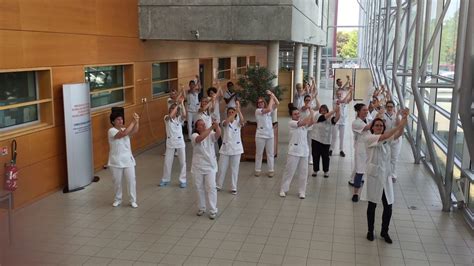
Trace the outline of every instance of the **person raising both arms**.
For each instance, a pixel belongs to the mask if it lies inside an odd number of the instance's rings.
[[[221,134],[221,130],[219,124],[216,122],[212,123],[211,127],[206,127],[205,121],[198,119],[195,125],[195,131],[192,135],[191,141],[193,148],[191,171],[194,178],[198,200],[198,210],[197,215],[201,216],[208,210],[210,220],[211,219],[215,219],[218,211],[217,206],[216,174],[218,170],[216,155],[214,146]]]
[[[175,152],[176,152],[180,165],[179,181],[181,189],[187,187],[186,170],[186,165],[185,144],[182,129],[183,124],[186,117],[186,111],[184,105],[184,97],[180,96],[177,100],[178,104],[174,103],[170,106],[168,115],[164,117],[167,138],[166,141],[166,145],[165,160],[163,170],[163,175],[159,186],[163,187],[169,184],[171,177],[171,173]]]
[[[257,127],[255,140],[256,144],[255,169],[255,176],[260,176],[261,172],[262,163],[263,157],[263,153],[264,149],[266,150],[268,170],[268,176],[273,178],[274,174],[274,135],[272,119],[272,112],[276,109],[279,104],[277,97],[269,90],[265,91],[270,98],[270,100],[267,106],[264,97],[259,97],[257,100],[257,108],[255,112],[255,116],[257,121]]]
[[[197,115],[199,110],[200,105],[199,100],[199,95],[201,91],[201,87],[198,74],[197,76],[196,74],[196,80],[193,80],[189,81],[189,85],[188,89],[186,93],[187,111],[187,127],[189,139],[191,138],[192,132],[192,128],[194,124],[197,119]]]
[[[392,240],[388,234],[390,221],[392,214],[392,205],[394,202],[393,184],[394,180],[390,175],[391,171],[390,160],[390,144],[393,140],[397,139],[403,134],[404,128],[407,122],[408,109],[402,110],[402,118],[399,124],[393,128],[387,131],[384,121],[379,118],[374,119],[370,126],[370,132],[364,136],[364,141],[367,146],[368,159],[366,172],[368,208],[367,209],[367,217],[368,229],[367,238],[370,242],[374,240],[374,229],[375,211],[377,204],[383,203],[382,226],[380,234],[387,243],[391,244]]]
[[[217,187],[218,191],[222,189],[229,164],[230,164],[231,176],[231,192],[233,195],[237,194],[237,187],[241,154],[244,152],[241,137],[241,129],[245,123],[245,121],[240,109],[240,102],[236,100],[236,108],[230,107],[227,110],[227,118],[222,122],[223,134],[223,141],[220,149],[219,166],[219,171],[217,183]]]
[[[112,206],[115,207],[119,206],[122,202],[122,179],[124,175],[127,182],[127,189],[129,193],[131,208],[137,208],[138,206],[136,196],[136,184],[135,167],[136,163],[131,150],[130,137],[137,133],[139,129],[139,116],[135,112],[133,115],[133,120],[128,127],[124,128],[124,120],[123,113],[117,112],[112,112],[110,116],[110,121],[113,127],[108,130],[109,154],[108,165],[113,177],[115,196]]]
[[[286,167],[283,173],[279,197],[285,197],[289,189],[292,179],[298,170],[298,184],[299,198],[304,200],[305,196],[308,173],[308,162],[309,150],[307,138],[307,128],[313,124],[314,111],[310,109],[310,115],[303,119],[300,119],[300,111],[294,107],[291,110],[291,119],[289,123],[290,135]]]

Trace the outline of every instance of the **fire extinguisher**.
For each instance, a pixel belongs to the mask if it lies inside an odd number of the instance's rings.
[[[16,148],[17,150],[17,145],[16,140],[13,140],[11,144],[11,148],[12,156],[11,160],[9,164],[5,164],[5,181],[4,186],[5,190],[10,191],[15,191],[17,188],[17,184],[18,176],[17,178],[18,169],[16,165],[16,159],[17,153]]]

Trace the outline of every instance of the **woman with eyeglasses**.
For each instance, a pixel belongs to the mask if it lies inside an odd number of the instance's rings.
[[[257,126],[255,142],[256,142],[255,170],[255,176],[260,176],[264,149],[266,150],[268,170],[268,176],[273,178],[274,174],[274,135],[272,119],[272,113],[276,108],[280,104],[277,98],[271,91],[267,90],[266,92],[270,99],[268,106],[262,96],[257,99],[257,108],[255,112],[255,116],[257,121]]]
[[[374,229],[375,211],[377,204],[383,203],[382,226],[380,235],[387,243],[391,244],[392,240],[388,234],[390,221],[392,214],[392,205],[394,202],[393,181],[390,175],[391,170],[390,161],[390,142],[400,137],[403,133],[404,127],[407,123],[408,109],[402,111],[402,118],[399,124],[394,128],[387,130],[383,119],[379,118],[374,119],[370,126],[370,132],[364,136],[364,141],[367,146],[367,152],[368,156],[366,172],[367,190],[367,197],[368,201],[367,214],[368,229],[367,238],[370,242],[374,240]]]

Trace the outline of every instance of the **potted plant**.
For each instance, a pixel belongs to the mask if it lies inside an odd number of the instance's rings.
[[[277,76],[264,67],[256,66],[254,67],[248,67],[246,73],[238,79],[238,86],[240,87],[237,94],[243,108],[244,115],[247,121],[246,125],[242,130],[242,140],[244,148],[244,153],[242,157],[243,160],[255,160],[255,137],[257,126],[255,116],[256,102],[259,97],[264,97],[268,102],[269,98],[265,91],[269,90],[273,92],[278,99],[281,99],[282,89],[278,86],[272,86],[272,82]],[[273,125],[275,136],[275,156],[277,155],[278,145],[278,123],[276,117],[276,111],[275,109],[273,119]],[[265,152],[264,154],[264,160],[265,158]]]

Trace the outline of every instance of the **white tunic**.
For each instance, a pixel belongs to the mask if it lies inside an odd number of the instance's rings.
[[[310,114],[311,113],[309,109],[304,110],[304,112],[301,108],[300,110],[300,119],[304,119],[308,117]],[[311,131],[313,127],[313,125],[312,125],[308,127],[307,126],[308,131]]]
[[[332,130],[333,126],[332,121],[332,117],[321,122],[317,122],[320,117],[323,116],[319,113],[316,113],[314,119],[315,123],[311,132],[311,138],[314,140],[319,142],[323,144],[329,145],[331,144],[332,134]]]
[[[299,157],[305,157],[309,156],[309,151],[307,135],[307,128],[306,126],[302,126],[298,127],[298,121],[291,120],[289,123],[289,128],[290,138],[288,150],[288,154],[291,155]]]
[[[378,141],[381,135],[376,135],[369,133],[363,138],[367,146],[368,159],[366,172],[367,200],[376,203],[382,203],[382,197],[384,190],[388,205],[389,204],[394,204],[393,182],[390,176],[390,139],[382,142]]]
[[[305,95],[300,95],[296,92],[294,96],[294,104],[293,104],[297,109],[301,109],[302,106],[304,106],[304,99]]]
[[[166,115],[164,121],[165,119],[166,133],[167,137],[166,142],[166,147],[169,148],[176,149],[181,148],[185,148],[185,144],[182,130],[183,122],[181,116],[178,116],[173,119],[168,115]],[[166,119],[169,118],[168,120]]]
[[[115,135],[120,131],[113,127],[108,130],[109,153],[108,166],[120,168],[124,168],[131,167],[136,165],[135,160],[132,154],[130,141],[130,137],[126,136],[119,139],[114,139]],[[121,128],[121,132],[125,130],[125,128]]]
[[[262,108],[258,108],[255,112],[255,115],[257,122],[256,138],[263,138],[267,139],[270,138],[274,138],[273,126],[272,121],[272,112],[264,113]]]
[[[206,112],[201,112],[197,114],[197,117],[196,121],[201,119],[202,120],[205,122],[205,127],[207,128],[211,127],[212,123],[212,117],[205,111]]]
[[[194,113],[198,112],[200,105],[198,95],[198,93],[192,92],[191,92],[187,94],[187,111],[190,112]]]
[[[236,98],[235,93],[232,93],[228,91],[226,91],[224,95],[224,99],[228,99],[227,100],[231,98],[232,97],[232,99],[227,103],[227,108],[231,107],[235,108],[236,106],[236,101],[235,103]],[[233,97],[231,96],[233,96],[235,97]]]
[[[346,124],[347,116],[347,104],[345,103],[340,103],[340,117],[336,124],[339,125],[344,125]],[[337,105],[337,98],[333,103],[333,108],[335,109]]]
[[[354,143],[355,165],[355,169],[356,173],[365,174],[367,159],[366,144],[364,140],[364,136],[370,133],[368,130],[362,131],[367,124],[358,117],[352,122],[352,129],[354,136]],[[370,124],[369,120],[366,121]]]
[[[241,129],[240,120],[238,116],[234,121],[226,126],[222,123],[223,131],[223,138],[222,136],[223,141],[219,153],[225,155],[230,155],[228,156],[241,154],[244,152],[242,143],[241,138]]]
[[[214,144],[217,140],[215,136],[216,132],[211,132],[208,137],[207,137],[201,142],[197,144],[196,139],[199,135],[198,133],[193,133],[191,137],[192,147],[193,145],[193,151],[191,171],[194,174],[203,174],[216,173],[218,169],[216,156],[215,151]]]

